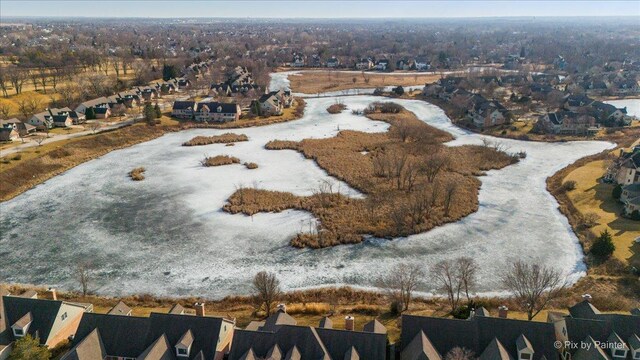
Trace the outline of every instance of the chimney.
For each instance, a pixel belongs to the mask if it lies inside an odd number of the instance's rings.
[[[508,316],[508,307],[507,307],[503,305],[498,308],[499,312],[498,316],[500,317],[498,318],[507,318]]]
[[[286,304],[282,303],[281,303],[277,305],[277,311],[284,313],[286,313]]]
[[[345,329],[350,331],[354,331],[355,327],[355,320],[353,316],[346,316],[345,319]]]
[[[589,294],[583,294],[582,297],[583,301],[591,302],[592,298],[593,297]]]
[[[205,315],[205,304],[204,302],[200,303],[196,302],[194,305],[196,316],[204,317]]]
[[[57,293],[55,288],[53,288],[49,287],[47,292],[51,300],[57,300]]]

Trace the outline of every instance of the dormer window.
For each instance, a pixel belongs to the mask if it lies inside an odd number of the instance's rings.
[[[183,334],[183,335],[175,346],[176,350],[176,357],[189,357],[190,352],[192,344],[194,340],[193,333],[189,330]]]
[[[519,359],[522,360],[530,360],[531,358],[531,354],[527,353],[521,353]]]
[[[613,352],[613,357],[616,358],[626,358],[627,352],[626,350],[622,349],[615,349]]]
[[[218,112],[222,112],[222,107],[220,106],[218,106],[217,110]]]
[[[31,313],[30,312],[26,314],[15,323],[11,326],[13,333],[15,337],[23,337],[28,331],[29,327],[31,324],[33,320]]]

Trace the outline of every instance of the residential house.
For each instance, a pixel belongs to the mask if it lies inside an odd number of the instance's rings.
[[[252,105],[258,108],[259,115],[270,116],[277,115],[281,115],[285,106],[284,102],[281,96],[279,96],[279,91],[274,91],[263,95],[256,101],[257,105]]]
[[[35,114],[27,120],[27,123],[34,126],[38,129],[50,129],[54,127],[68,127],[73,124],[73,120],[70,115],[71,111],[69,108],[57,109],[59,108],[48,108],[46,111]]]
[[[536,128],[548,133],[558,134],[581,135],[586,135],[594,132],[598,130],[596,126],[595,119],[591,116],[568,111],[557,111],[540,116],[538,120],[539,124],[536,124]]]
[[[631,314],[603,314],[592,304],[590,295],[584,295],[584,300],[571,307],[568,315],[551,312],[548,316],[548,322],[554,325],[557,340],[561,344],[575,344],[568,347],[564,346],[560,349],[564,359],[583,360],[599,359],[606,360],[634,360],[640,358],[640,344],[637,339],[640,334],[640,316]]]
[[[20,136],[19,132],[14,128],[12,127],[3,127],[1,128],[0,129],[0,142],[11,142],[18,139]]]
[[[390,69],[390,61],[386,59],[382,59],[377,61],[374,68],[379,71],[385,71],[389,69]]]
[[[640,151],[627,152],[621,151],[621,155],[616,161],[613,172],[614,179],[617,184],[626,185],[640,183]]]
[[[340,66],[340,62],[339,59],[334,56],[327,60],[326,65],[329,68],[336,68]]]
[[[93,109],[95,113],[95,118],[98,119],[106,119],[110,117],[112,113],[111,107],[107,104],[101,104],[103,105],[95,106]]]
[[[396,70],[410,70],[414,68],[414,62],[405,58],[403,58],[396,61]]]
[[[506,308],[501,308],[500,317],[492,317],[484,310],[474,313],[467,320],[409,315],[403,315],[401,320],[402,324],[402,329],[400,341],[398,348],[401,360],[443,360],[449,352],[455,348],[464,348],[474,353],[473,358],[492,360],[554,360],[559,359],[559,353],[554,346],[556,339],[554,324],[548,323],[511,319],[507,318],[508,313]]]
[[[191,82],[189,79],[185,78],[178,78],[177,81],[178,89],[183,89],[187,88],[191,86]]]
[[[470,110],[468,110],[468,115],[471,119],[474,125],[480,129],[503,124],[508,123],[508,110],[497,101],[489,101],[479,96],[480,99],[475,101]]]
[[[293,67],[304,67],[306,63],[306,56],[305,56],[302,54],[298,53],[294,53],[290,65]]]
[[[109,104],[109,100],[105,97],[100,97],[98,98],[86,101],[82,103],[76,107],[75,111],[79,113],[85,114],[87,109]]]
[[[4,332],[0,334],[0,349],[10,347],[12,343],[28,334],[38,339],[41,345],[52,348],[75,334],[83,314],[94,310],[91,304],[80,304],[57,300],[55,291],[51,288],[49,292],[51,299],[39,299],[32,292],[18,296],[2,295],[2,306],[4,310]]]
[[[229,360],[264,359],[302,359],[319,360],[342,359],[353,360],[357,359],[378,360],[385,360],[387,352],[387,339],[386,330],[382,324],[375,320],[365,324],[362,331],[355,331],[355,318],[348,315],[345,319],[345,329],[335,329],[330,318],[323,318],[318,327],[296,325],[297,321],[285,312],[282,306],[277,312],[262,322],[253,322],[243,330],[236,330],[230,355]]]
[[[360,58],[355,64],[355,68],[358,70],[368,70],[374,67],[374,62],[372,58]]]
[[[196,316],[172,313],[168,314],[151,312],[150,317],[123,316],[104,314],[85,314],[80,322],[72,343],[72,349],[61,360],[127,359],[153,360],[157,359],[212,360],[220,360],[229,352],[234,332],[235,322],[227,319],[205,316],[203,304],[196,304]]]
[[[115,306],[111,308],[107,314],[112,315],[131,316],[133,310],[122,301],[119,301]]]
[[[195,121],[204,122],[225,122],[236,121],[239,119],[241,112],[240,106],[235,103],[202,102],[197,104],[197,106],[194,115]]]
[[[151,86],[147,86],[143,87],[139,87],[136,89],[136,93],[145,101],[150,101],[154,99],[158,98],[159,92],[160,91],[156,88]]]
[[[628,216],[631,216],[631,218],[636,220],[640,220],[640,218],[636,218],[636,214],[640,214],[640,196],[636,196],[635,198],[631,198],[626,200],[624,203],[624,214]]]
[[[417,71],[424,71],[428,70],[432,67],[426,57],[417,57],[414,62],[414,66]]]
[[[181,119],[187,120],[191,120],[194,118],[194,114],[196,106],[196,101],[175,101],[172,108],[172,116]]]
[[[634,213],[634,211],[640,211],[640,182],[628,185],[622,187],[622,192],[620,197],[620,201],[624,204],[624,212],[626,215],[630,215]]]

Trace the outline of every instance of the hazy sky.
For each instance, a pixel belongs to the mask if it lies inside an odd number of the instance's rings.
[[[67,16],[100,17],[229,17],[244,18],[249,17],[272,18],[421,18],[440,17],[537,16],[640,16],[640,0],[625,1],[548,1],[412,1],[308,1],[304,0],[288,1],[165,1],[161,0],[111,1],[94,1],[86,0],[64,1],[54,0],[44,1],[14,0],[1,0],[0,5],[0,20],[6,16]]]

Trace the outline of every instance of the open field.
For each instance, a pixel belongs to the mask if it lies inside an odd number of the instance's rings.
[[[390,86],[403,86],[422,85],[436,81],[442,77],[440,74],[428,73],[383,73],[365,72],[327,71],[306,71],[298,74],[290,75],[289,80],[292,91],[310,94],[358,88],[372,88]]]

